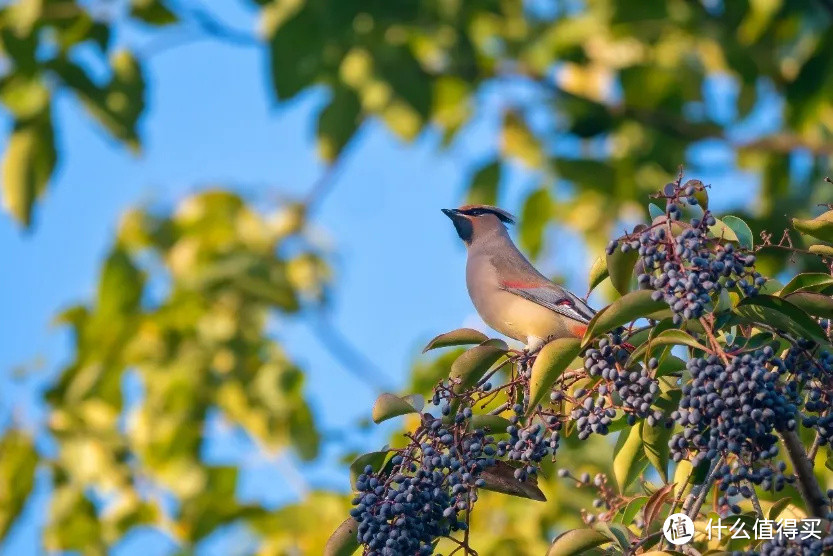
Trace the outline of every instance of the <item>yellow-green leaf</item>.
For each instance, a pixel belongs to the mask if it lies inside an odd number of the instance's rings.
[[[52,123],[49,112],[46,111],[34,118],[16,122],[6,145],[2,163],[2,197],[3,207],[25,227],[30,225],[33,206],[37,198],[42,195],[53,172],[57,160]]]
[[[638,251],[630,248],[627,252],[623,252],[620,247],[617,247],[612,254],[606,255],[606,264],[609,276],[614,287],[621,295],[625,295],[630,290],[631,280],[633,273],[634,267],[638,258]]]
[[[589,290],[592,291],[602,282],[609,276],[606,258],[599,256],[594,262],[590,269],[588,278],[589,282]]]
[[[629,429],[623,430],[618,438],[614,456],[613,465],[614,476],[620,491],[624,493],[628,486],[640,473],[647,463],[646,459],[643,452],[643,442],[641,436],[639,427],[634,426]]]
[[[592,529],[575,529],[565,532],[557,537],[547,552],[547,556],[580,556],[591,549],[606,543],[610,542],[609,537],[600,532]]]
[[[661,300],[655,301],[651,298],[652,292],[648,290],[637,290],[626,294],[597,313],[589,324],[582,341],[584,347],[599,335],[612,329],[630,322],[641,317],[646,316],[668,306]]]
[[[374,404],[372,411],[372,419],[377,424],[389,419],[399,416],[411,413],[417,413],[418,410],[402,398],[390,393],[383,393],[377,399]]]
[[[464,345],[479,344],[487,340],[487,336],[481,332],[470,328],[462,328],[453,331],[438,335],[429,342],[423,350],[423,353],[433,349],[445,347]]]
[[[807,220],[794,218],[792,221],[793,226],[799,231],[826,242],[833,242],[833,211],[828,211],[815,218]]]
[[[492,366],[499,359],[504,356],[507,350],[505,347],[485,344],[474,347],[468,350],[455,360],[451,367],[450,378],[454,379],[457,383],[454,387],[455,392],[461,392],[475,384]]]
[[[538,353],[532,367],[530,382],[529,406],[527,410],[531,413],[553,385],[556,380],[576,357],[581,349],[580,340],[576,338],[561,338],[548,343]]]
[[[326,544],[324,552],[324,556],[351,556],[359,547],[357,536],[358,528],[358,522],[351,517],[342,522],[329,538]]]

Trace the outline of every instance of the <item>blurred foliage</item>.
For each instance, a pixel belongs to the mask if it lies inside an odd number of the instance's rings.
[[[204,456],[210,420],[218,417],[233,430],[240,430],[265,456],[291,449],[304,461],[317,457],[321,438],[303,394],[304,374],[267,332],[270,314],[294,315],[302,306],[320,304],[328,279],[328,267],[298,219],[297,208],[290,206],[262,215],[233,194],[216,189],[185,199],[172,215],[133,209],[122,220],[116,241],[102,266],[95,301],[67,309],[57,319],[72,330],[72,356],[47,394],[48,432],[55,446],[40,458],[23,432],[12,428],[4,433],[0,463],[0,532],[4,533],[28,496],[37,462],[48,469],[53,489],[44,540],[48,549],[102,552],[136,525],[155,524],[187,547],[222,526],[243,518],[262,519],[265,509],[236,501],[238,468],[207,463]],[[128,403],[127,392],[138,393],[139,398]],[[131,378],[140,385],[125,386]]]
[[[520,242],[531,255],[545,254],[547,228],[556,221],[578,231],[597,251],[623,220],[642,214],[645,195],[672,178],[696,146],[717,145],[733,152],[733,164],[757,177],[761,190],[740,213],[754,229],[777,232],[788,225],[784,214],[799,215],[832,196],[819,177],[829,171],[833,140],[833,7],[828,0],[756,0],[724,2],[589,0],[585,3],[508,0],[331,1],[323,0],[253,0],[262,34],[250,39],[267,50],[273,97],[282,102],[313,90],[329,92],[328,100],[316,119],[321,158],[334,163],[368,120],[380,120],[399,138],[409,141],[432,129],[450,146],[475,118],[495,119],[494,156],[472,168],[465,195],[475,202],[501,201],[510,166],[519,164],[538,181],[521,203]],[[74,332],[73,355],[48,394],[51,450],[36,450],[28,432],[9,428],[0,440],[0,535],[5,534],[30,492],[38,461],[47,468],[54,490],[45,538],[49,548],[101,552],[139,524],[155,524],[187,547],[226,523],[246,519],[264,539],[264,553],[319,553],[326,534],[342,520],[346,501],[322,492],[273,514],[235,501],[236,468],[207,465],[201,456],[207,420],[218,413],[269,452],[290,448],[307,460],[319,454],[319,435],[302,393],[304,375],[267,333],[268,314],[290,315],[321,301],[329,273],[320,253],[307,241],[299,206],[262,216],[233,195],[216,191],[188,199],[174,215],[139,209],[127,214],[102,270],[95,302],[65,311],[59,319]],[[31,226],[36,202],[47,190],[62,153],[53,99],[67,91],[114,140],[137,152],[141,145],[140,119],[146,112],[145,56],[112,41],[120,25],[137,26],[153,34],[194,28],[219,40],[236,40],[221,21],[190,2],[139,0],[100,3],[71,0],[17,0],[0,6],[0,101],[11,120],[3,153],[0,193],[4,209],[24,227]],[[558,496],[555,480],[542,478],[541,487],[552,502],[542,505],[484,495],[474,527],[482,554],[524,554],[548,546],[555,530],[578,523],[578,508],[589,505],[580,495]],[[408,391],[426,393],[446,372],[455,352],[415,363]],[[605,450],[586,444],[584,450],[570,450],[574,470],[609,468]],[[707,91],[717,83],[730,100],[728,114],[714,115]],[[131,375],[142,383],[142,397],[133,408],[124,400],[124,381]],[[489,114],[484,95],[500,92],[499,114]],[[767,109],[765,131],[751,136],[749,121],[762,121],[760,109]],[[776,251],[770,263],[784,263]]]

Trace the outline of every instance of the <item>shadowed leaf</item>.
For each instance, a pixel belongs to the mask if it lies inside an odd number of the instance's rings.
[[[566,532],[557,537],[547,552],[547,556],[580,556],[593,548],[611,541],[607,536],[600,532],[592,529],[575,529]]]
[[[329,538],[325,547],[324,556],[350,556],[360,547],[357,538],[358,526],[358,522],[351,517],[342,522]]]
[[[399,416],[411,413],[417,413],[418,410],[402,398],[393,394],[387,393],[383,393],[377,399],[374,404],[372,411],[372,419],[377,424],[389,419]]]
[[[505,494],[540,501],[546,501],[546,498],[541,490],[537,487],[537,481],[534,476],[529,476],[522,482],[514,477],[515,468],[502,461],[497,461],[495,465],[484,470],[480,476],[486,483],[483,489]]]
[[[462,328],[453,331],[438,335],[429,342],[422,351],[424,353],[430,350],[445,347],[464,345],[479,344],[489,339],[485,334],[476,330],[469,328]]]

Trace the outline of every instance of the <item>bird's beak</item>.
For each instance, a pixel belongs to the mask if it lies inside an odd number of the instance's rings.
[[[454,220],[454,216],[459,212],[455,209],[441,209],[443,213],[451,219]]]

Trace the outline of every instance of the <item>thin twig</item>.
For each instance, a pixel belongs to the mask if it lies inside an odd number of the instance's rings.
[[[377,391],[385,391],[390,390],[389,380],[381,370],[371,360],[349,341],[339,329],[325,316],[319,313],[305,320],[319,341],[335,359],[339,361],[346,370]]]
[[[758,497],[753,484],[747,479],[746,484],[751,491],[751,498],[752,504],[756,512],[759,519],[764,519],[764,514]]]
[[[684,513],[693,519],[695,519],[714,481],[715,476],[725,460],[725,457],[721,455],[720,457],[713,461],[712,465],[703,483],[696,490],[695,495],[695,487],[687,498],[682,509]]]

